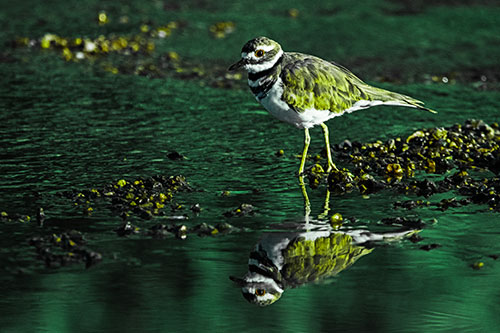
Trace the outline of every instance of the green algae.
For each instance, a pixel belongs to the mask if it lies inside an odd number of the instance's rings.
[[[338,196],[345,195],[354,191],[369,199],[369,194],[383,191],[390,191],[396,195],[414,195],[432,200],[413,199],[393,202],[393,208],[411,210],[418,208],[425,208],[445,211],[451,208],[457,208],[474,205],[496,212],[500,212],[500,179],[498,175],[500,171],[500,131],[497,123],[489,125],[480,120],[469,120],[462,124],[458,124],[445,128],[440,127],[416,130],[405,138],[400,137],[368,143],[345,141],[333,147],[335,157],[348,167],[337,171],[326,173],[319,163],[306,170],[310,188],[315,189],[325,182],[332,193]],[[331,223],[334,227],[342,223],[335,212],[331,218]],[[316,163],[326,158],[326,151],[315,157]],[[323,219],[328,216],[323,213],[319,217]],[[307,202],[307,191],[304,195]]]
[[[431,204],[442,211],[452,207],[460,207],[470,204],[487,204],[490,210],[500,211],[500,180],[498,176],[500,169],[500,131],[497,123],[489,125],[479,120],[468,120],[463,125],[458,124],[445,128],[434,128],[418,130],[405,138],[397,138],[369,143],[344,141],[334,147],[334,157],[349,165],[350,171],[345,169],[325,174],[320,166],[316,165],[306,171],[310,185],[314,189],[327,177],[327,183],[330,190],[338,195],[356,190],[363,194],[368,194],[388,189],[401,193],[413,193],[427,198],[435,194],[452,192],[468,198],[457,200],[454,196]],[[403,202],[396,202],[393,207],[411,209],[418,207],[430,207],[430,202],[421,200],[412,200]],[[428,180],[427,175],[444,175],[439,179]],[[323,159],[327,155],[323,152]]]
[[[118,180],[117,182],[106,185],[101,188],[81,191],[75,190],[62,192],[61,195],[72,200],[75,206],[84,206],[84,210],[88,212],[93,212],[92,204],[99,200],[105,200],[113,212],[124,219],[131,215],[135,215],[144,219],[150,219],[154,216],[165,216],[164,209],[166,204],[170,204],[173,211],[179,209],[179,205],[172,202],[173,194],[179,191],[188,191],[192,190],[183,176],[172,176],[168,177],[159,175],[148,178],[141,178],[130,181],[123,179]]]

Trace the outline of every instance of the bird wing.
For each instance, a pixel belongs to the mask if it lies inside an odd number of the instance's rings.
[[[318,110],[327,110],[334,113],[341,113],[350,108],[358,101],[379,101],[383,103],[390,102],[395,105],[407,106],[432,111],[422,106],[422,102],[407,96],[371,86],[365,83],[347,69],[339,65],[316,57],[298,53],[286,53],[288,58],[283,67],[280,76],[284,84],[284,90],[282,98],[289,106],[299,112],[312,108]]]
[[[368,254],[373,250],[359,245],[353,244],[353,240],[351,236],[341,233],[334,233],[327,237],[320,237],[314,240],[307,240],[301,237],[294,239],[282,252],[285,262],[282,270],[282,274],[287,283],[294,287],[309,282],[318,281],[327,277],[336,275],[353,264],[364,255]]]

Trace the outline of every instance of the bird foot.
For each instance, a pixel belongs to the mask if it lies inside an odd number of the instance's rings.
[[[348,171],[350,170],[344,169],[341,170],[337,169],[332,171],[329,174],[329,183],[352,183],[354,177],[351,172]]]
[[[326,172],[329,173],[333,171],[336,172],[341,171],[335,166],[336,165],[332,163],[328,163],[328,166]]]

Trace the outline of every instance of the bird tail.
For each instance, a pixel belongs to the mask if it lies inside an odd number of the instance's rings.
[[[418,109],[430,112],[435,114],[438,112],[424,106],[424,102],[402,94],[394,93],[391,92],[391,94],[398,98],[395,100],[403,102],[402,106],[405,106],[414,107]]]
[[[424,103],[421,101],[413,98],[409,96],[393,92],[379,88],[369,86],[374,90],[371,95],[376,97],[374,98],[383,102],[382,104],[389,105],[411,107],[430,112],[435,114],[438,112],[424,106]]]

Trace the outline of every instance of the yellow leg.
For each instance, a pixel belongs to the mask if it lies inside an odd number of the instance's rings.
[[[304,199],[304,214],[306,219],[306,223],[308,223],[309,217],[311,211],[310,202],[308,196],[306,187],[304,181],[304,177],[305,176],[301,175],[299,177],[299,184],[301,187],[302,194]]]
[[[300,165],[299,170],[299,176],[303,174],[304,170],[305,163],[307,155],[308,148],[310,143],[310,137],[308,128],[305,128],[305,134],[304,147],[303,151]]]
[[[329,205],[330,197],[330,192],[327,188],[327,190],[323,207],[323,212],[319,215],[318,216],[319,219],[326,219],[328,216],[330,209]]]
[[[327,154],[328,163],[327,172],[329,172],[333,170],[338,171],[338,169],[333,162],[331,154],[330,146],[329,141],[329,134],[328,127],[323,123],[320,124],[323,130],[325,141],[326,148]]]

